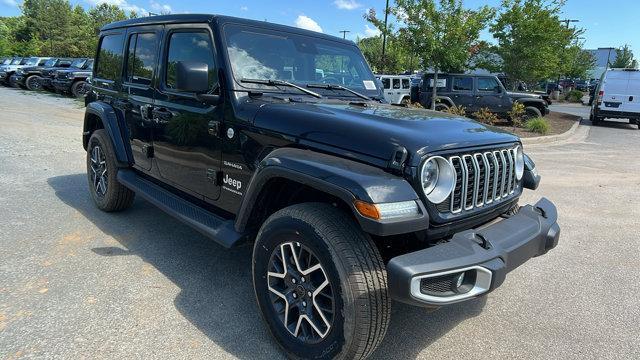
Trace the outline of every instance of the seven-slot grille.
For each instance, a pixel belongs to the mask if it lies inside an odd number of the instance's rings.
[[[517,188],[517,182],[515,172],[515,155],[516,147],[512,148],[493,150],[448,157],[455,170],[455,187],[449,199],[438,206],[439,211],[458,213],[489,205],[504,200],[514,193]]]

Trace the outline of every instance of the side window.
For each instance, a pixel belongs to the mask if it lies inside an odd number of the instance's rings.
[[[383,88],[386,89],[390,89],[391,85],[390,84],[390,79],[388,78],[382,78]]]
[[[400,89],[400,79],[399,79],[395,78],[397,79],[393,79],[393,89]]]
[[[41,59],[39,63],[38,62],[37,66],[44,66],[47,61],[48,63],[49,59]]]
[[[209,34],[203,31],[201,32],[176,32],[171,34],[168,45],[168,49],[165,67],[166,71],[165,86],[169,89],[176,89],[176,67],[178,62],[196,62],[208,64],[209,74],[210,91],[217,83],[217,75],[214,62],[213,49]]]
[[[456,91],[472,91],[473,89],[473,78],[469,77],[454,77],[453,82],[453,90]]]
[[[497,81],[493,78],[478,78],[478,91],[490,92],[494,92],[496,88],[496,87],[500,87]]]
[[[131,35],[129,40],[127,66],[127,72],[125,76],[127,82],[145,85],[150,85],[152,80],[156,57],[156,50],[157,38],[155,33],[141,33]]]
[[[120,77],[123,60],[122,52],[123,48],[122,39],[123,41],[123,35],[120,34],[116,35],[107,35],[102,38],[100,45],[97,62],[96,77],[98,78],[117,81]]]
[[[410,89],[410,80],[408,79],[402,79],[402,88],[405,89]]]

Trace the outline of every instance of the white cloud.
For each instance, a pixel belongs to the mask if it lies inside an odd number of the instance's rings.
[[[334,4],[338,9],[349,10],[354,10],[359,8],[363,6],[355,0],[334,0]]]
[[[240,9],[242,11],[248,11],[248,7],[246,6],[241,6]]]
[[[129,12],[134,11],[140,15],[148,13],[146,9],[133,4],[128,3],[126,0],[84,0],[88,3],[93,6],[99,5],[104,3],[117,6],[123,10]]]
[[[371,27],[367,24],[365,24],[364,37],[375,37],[380,35],[381,33],[382,32],[378,29],[374,27]]]
[[[320,27],[318,23],[309,17],[308,17],[304,15],[299,15],[295,21],[295,25],[300,28],[318,32],[323,32],[322,28]]]
[[[173,12],[172,7],[166,4],[161,4],[155,1],[151,0],[150,3],[151,10],[156,13],[165,14],[169,14]]]

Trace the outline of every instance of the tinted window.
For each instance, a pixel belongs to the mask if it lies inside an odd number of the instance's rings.
[[[409,89],[410,87],[410,80],[408,79],[402,79],[402,88],[405,89]]]
[[[457,77],[453,79],[453,90],[456,91],[472,91],[473,89],[473,78],[469,77]]]
[[[496,90],[494,89],[499,86],[498,82],[493,78],[478,78],[478,90],[481,91],[488,91],[492,92]]]
[[[109,80],[116,80],[120,78],[121,70],[123,60],[122,49],[123,46],[122,41],[123,37],[120,33],[119,35],[108,35],[103,37],[98,55],[98,60],[96,73],[96,77]]]
[[[213,56],[213,47],[208,33],[204,32],[180,32],[171,34],[169,44],[166,68],[166,88],[175,89],[176,85],[176,69],[177,63],[181,61],[188,62],[193,62],[206,63],[208,66],[210,83],[212,88],[217,82],[217,76]]]
[[[155,65],[156,53],[156,47],[157,41],[155,33],[142,33],[140,34],[135,34],[130,37],[128,51],[128,61],[126,78],[128,82],[150,85]]]
[[[386,89],[390,89],[391,85],[390,87],[390,79],[388,78],[382,78],[383,88]]]
[[[393,89],[400,89],[400,79],[393,79]]]

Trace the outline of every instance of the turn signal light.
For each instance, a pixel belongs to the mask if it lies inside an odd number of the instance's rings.
[[[355,200],[354,204],[359,213],[364,216],[376,220],[381,220],[406,217],[413,217],[419,215],[420,211],[416,201],[408,201],[388,203],[374,204],[369,203],[359,200]]]

